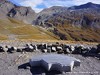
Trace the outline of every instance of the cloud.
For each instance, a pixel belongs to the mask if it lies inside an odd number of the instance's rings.
[[[18,5],[29,7],[30,7],[37,12],[41,11],[43,8],[38,8],[36,7],[44,1],[42,0],[8,0]]]
[[[44,3],[44,4],[46,7],[57,6],[68,6],[66,7],[73,5],[73,1],[71,0],[45,0]]]
[[[41,11],[44,7],[46,8],[54,6],[71,6],[72,4],[73,3],[69,1],[73,1],[71,0],[9,0],[15,3],[17,3],[22,6],[28,6],[33,7],[31,8],[37,12]],[[37,6],[39,6],[40,4],[41,6],[41,8]],[[42,4],[42,5],[41,5],[41,4]]]
[[[23,6],[29,6],[33,8],[31,9],[33,9],[37,12],[41,11],[43,9],[41,8],[37,8],[37,5],[41,4],[43,1],[44,0],[25,0],[19,3],[19,4]]]
[[[92,2],[95,3],[100,4],[100,0],[9,0],[16,4],[18,4],[22,6],[26,6],[30,7],[28,6],[33,7],[31,8],[37,12],[40,12],[42,9],[47,8],[54,6],[64,6],[69,7],[75,5],[79,5],[84,4],[88,2]]]

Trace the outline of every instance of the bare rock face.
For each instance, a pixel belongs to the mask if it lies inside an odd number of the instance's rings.
[[[26,7],[18,6],[14,4],[9,1],[5,0],[0,0],[0,15],[1,19],[3,16],[6,20],[8,16],[9,17],[20,20],[26,23],[31,24],[32,24],[34,17],[35,14],[34,9],[33,11],[30,7]]]
[[[100,41],[99,38],[100,38],[99,34],[100,35],[99,31],[100,33],[100,4],[96,4],[92,3],[89,2],[89,3],[78,6],[68,7],[70,8],[64,7],[55,6],[45,9],[39,13],[38,14],[36,20],[34,22],[35,25],[39,25],[48,29],[63,40],[70,39],[72,40],[73,39],[77,41],[81,40],[90,41]],[[95,35],[97,36],[99,37],[95,37]],[[79,39],[76,38],[80,37],[79,38]],[[91,32],[86,32],[89,31]],[[86,33],[83,33],[84,32]],[[89,34],[91,35],[88,35]]]
[[[0,5],[1,12],[2,12],[7,14],[11,9],[15,7],[15,5],[5,0],[1,0]]]
[[[92,28],[97,28],[99,27],[100,29],[100,24],[99,26],[100,20],[100,13],[99,15],[100,11],[100,5],[98,4],[94,4],[89,2],[89,3],[78,6],[68,7],[70,8],[64,7],[54,6],[50,8],[45,9],[39,13],[38,12],[38,16],[35,22],[35,24],[41,24],[41,23],[45,24],[46,27],[46,24],[52,22],[53,25],[62,25],[68,23],[66,24],[70,24],[78,27],[86,27],[88,26]]]
[[[11,9],[15,7],[15,5],[10,2],[6,0],[0,0],[0,16],[1,20],[3,18],[5,18],[6,20],[7,14]]]
[[[11,9],[9,13],[7,15],[12,18],[19,19],[17,20],[22,20],[23,22],[32,24],[34,18],[35,12],[29,7],[23,7],[19,6],[21,7],[17,6],[15,8]]]

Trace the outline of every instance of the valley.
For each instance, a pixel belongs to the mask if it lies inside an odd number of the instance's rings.
[[[62,6],[53,6],[57,4],[55,4],[50,7],[45,5],[43,6],[44,5],[46,1],[50,1],[48,0],[38,0],[39,1],[45,1],[45,2],[41,4],[39,6],[37,0],[33,0],[30,4],[30,0],[0,0],[0,75],[95,75],[100,75],[100,3],[98,4],[90,2],[84,4],[78,5],[77,4],[72,6],[67,7],[60,5]],[[47,63],[47,61],[49,61],[48,57],[46,62],[42,58],[38,60],[39,59],[35,59],[41,64],[39,64],[35,62],[39,67],[32,67],[30,63],[30,59],[34,56],[34,60],[36,56],[42,55],[47,55],[52,54],[61,55],[57,60],[62,63],[55,62],[52,59],[52,63]],[[63,58],[62,55],[70,57],[73,57],[78,60],[70,60],[66,58],[66,63],[65,63],[59,60]],[[58,3],[65,1],[75,1],[73,0],[55,0],[53,1],[58,1]],[[46,63],[46,67],[50,69],[48,72],[44,69]],[[68,73],[67,71],[63,74],[63,70],[61,69],[70,70]],[[21,1],[23,5],[23,1],[26,2],[24,6],[19,3]],[[39,12],[37,14],[36,10],[40,10],[42,11]],[[58,71],[61,71],[62,71],[62,72],[58,74]],[[27,2],[29,6],[27,7],[26,7]],[[32,8],[30,7],[32,4]],[[42,6],[44,9],[42,10]],[[20,1],[17,3],[15,2]],[[44,67],[40,67],[42,66],[44,66]],[[37,6],[34,5],[36,4]],[[52,64],[53,66],[50,65]],[[53,69],[55,70],[50,70]]]

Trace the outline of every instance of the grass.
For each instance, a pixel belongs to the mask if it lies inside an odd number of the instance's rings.
[[[9,36],[12,35],[16,35],[14,36],[18,39],[25,39],[29,40],[27,39],[43,40],[60,40],[59,37],[60,36],[55,35],[51,32],[42,28],[38,27],[39,26],[34,26],[27,24],[23,23],[20,21],[10,18],[7,19],[9,20],[1,20],[0,18],[0,40],[9,40]],[[56,27],[59,32],[63,34],[65,34],[66,37],[68,41],[89,41],[94,42],[92,41],[99,42],[100,42],[100,32],[99,28],[98,30],[93,30],[88,28],[84,29],[82,29],[78,27],[74,27],[66,23],[63,25],[57,25]]]
[[[2,34],[0,34],[0,40],[6,40],[7,38],[7,36]]]
[[[96,31],[92,29],[89,28],[83,29],[76,27],[74,27],[70,25],[71,26],[67,25],[58,25],[57,28],[60,33],[65,34],[68,40],[75,41],[73,40],[78,41],[89,41],[94,42],[92,41],[99,42],[100,42],[100,30],[96,30]]]
[[[17,20],[10,18],[7,19],[9,20],[0,20],[0,32],[1,36],[0,34],[0,40],[3,40],[1,39],[5,40],[9,39],[9,36],[14,35],[14,37],[16,37],[18,39],[42,39],[46,40],[44,39],[52,40],[56,40],[57,39],[55,35],[48,31],[40,28],[38,27],[23,23]]]

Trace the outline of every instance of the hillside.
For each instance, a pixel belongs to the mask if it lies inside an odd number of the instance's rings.
[[[33,11],[31,7],[27,7],[19,6],[14,4],[8,0],[0,0],[0,19],[4,19],[4,20],[8,18],[8,17],[13,18],[17,20],[23,21],[23,22],[28,24],[32,24],[36,13],[35,13],[34,9]]]
[[[68,40],[83,41],[96,42],[100,42],[100,38],[99,40],[100,36],[100,5],[98,4],[94,4],[89,2],[89,3],[78,6],[68,7],[70,8],[64,7],[55,6],[45,9],[39,13],[38,12],[38,16],[35,22],[36,25],[39,25],[46,28],[52,32],[57,36],[60,37],[61,40]]]
[[[48,31],[47,30],[43,30],[43,29],[37,26],[36,28],[36,26],[28,25],[20,21],[10,18],[7,18],[10,20],[1,20],[0,18],[0,40],[8,40],[6,39],[10,40],[23,39],[46,39],[51,40],[49,39],[53,40],[52,39],[54,40],[58,38],[54,37],[56,36],[54,35]]]
[[[43,10],[39,13],[35,13],[35,11],[30,7],[25,7],[16,5],[11,2],[7,0],[0,0],[0,35],[1,39],[36,39],[57,39],[62,40],[79,41],[96,42],[100,42],[100,4],[95,4],[90,2],[82,5],[78,6],[67,7],[55,6],[48,8],[47,8]]]

